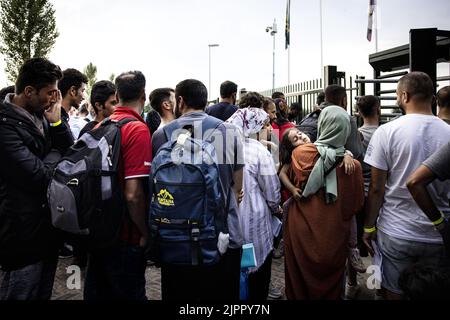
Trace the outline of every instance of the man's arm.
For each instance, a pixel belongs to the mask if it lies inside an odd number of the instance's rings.
[[[243,187],[243,167],[233,172],[233,182],[234,180],[233,190],[239,203],[241,202],[243,197],[241,196],[240,195],[241,192]]]
[[[146,218],[146,198],[145,187],[144,187],[146,179],[142,178],[134,178],[125,180],[125,196],[127,203],[131,220],[137,227],[140,233],[141,233],[140,246],[143,247],[146,245],[148,237],[148,232]]]
[[[431,182],[437,178],[432,171],[425,165],[421,165],[409,178],[407,182],[407,186],[410,192],[417,204],[432,222],[437,221],[441,218],[441,213],[435,205],[426,187]]]
[[[364,157],[364,148],[361,140],[361,136],[358,130],[356,120],[354,117],[350,117],[351,131],[350,136],[349,136],[345,145],[345,148],[350,151],[353,155],[354,159],[358,160],[358,161],[362,162]]]
[[[375,232],[374,228],[379,214],[379,211],[382,205],[384,197],[386,180],[387,180],[387,171],[372,167],[371,172],[371,180],[369,190],[366,218],[365,220],[364,227],[363,241],[367,247],[371,255],[373,255],[374,251],[372,247],[371,240],[375,240]]]

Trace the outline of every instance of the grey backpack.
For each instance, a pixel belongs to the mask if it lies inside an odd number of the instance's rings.
[[[131,118],[116,121],[106,118],[98,128],[84,134],[69,150],[57,164],[47,190],[47,196],[51,214],[52,223],[54,227],[64,232],[68,241],[88,250],[102,249],[115,245],[119,237],[124,218],[128,216],[128,209],[118,177],[118,166],[120,154],[121,136],[121,127],[128,122],[136,120]]]

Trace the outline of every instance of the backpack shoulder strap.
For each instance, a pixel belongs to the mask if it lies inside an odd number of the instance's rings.
[[[324,177],[326,177],[336,168],[342,163],[343,159],[343,157],[337,157],[336,161],[335,162],[325,173]]]
[[[219,125],[223,123],[221,120],[211,116],[207,116],[202,122],[202,133],[204,134],[207,131],[211,129],[216,129]],[[177,121],[173,121],[162,128],[165,135],[167,141],[170,141],[171,136],[174,131],[178,129],[182,128],[179,122]],[[206,137],[203,135],[202,140],[206,140],[210,138],[210,136]]]
[[[120,128],[126,124],[130,122],[137,121],[137,119],[133,118],[125,118],[117,122],[117,126]]]
[[[211,131],[209,135],[206,137],[207,136],[203,135],[202,139],[206,141],[208,141],[214,133],[214,131],[215,129],[217,129],[223,122],[223,121],[214,117],[210,116],[208,116],[202,123],[202,130],[203,134],[209,130]],[[212,129],[214,129],[214,130],[211,130]]]
[[[113,120],[109,117],[107,117],[101,122],[100,126],[104,126],[108,125],[112,123],[114,123],[120,128],[126,124],[133,121],[137,121],[137,119],[129,117],[130,118],[125,118],[121,120],[117,121],[118,120]]]

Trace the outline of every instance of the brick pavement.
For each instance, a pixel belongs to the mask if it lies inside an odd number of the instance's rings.
[[[68,289],[66,282],[71,275],[67,273],[66,269],[73,259],[60,259],[57,270],[52,299],[57,300],[82,300],[82,283],[81,285],[81,289]],[[160,269],[150,265],[146,270],[146,277],[147,281],[146,286],[147,297],[151,300],[161,300],[160,283]],[[284,290],[284,259],[273,259],[272,268],[272,282],[283,294],[283,300],[285,299]],[[374,290],[369,290],[363,285],[361,290],[357,296],[357,300],[373,300]],[[359,274],[358,279],[359,283],[364,284],[367,278],[367,274]],[[366,265],[370,264],[370,258],[363,258]],[[82,272],[82,278],[84,281],[84,272]]]

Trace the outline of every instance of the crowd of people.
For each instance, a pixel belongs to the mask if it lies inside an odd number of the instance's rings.
[[[183,80],[173,88],[156,88],[147,97],[145,76],[139,71],[123,72],[113,82],[104,80],[95,83],[86,102],[87,76],[75,69],[63,70],[45,58],[32,58],[21,67],[15,85],[0,90],[0,260],[1,269],[0,300],[46,300],[51,298],[59,255],[74,254],[74,263],[85,269],[84,300],[147,300],[145,269],[155,254],[149,220],[156,200],[162,205],[158,210],[170,210],[174,224],[179,223],[174,196],[164,189],[156,195],[153,162],[162,151],[191,138],[212,144],[217,161],[218,192],[225,214],[225,227],[217,233],[218,258],[207,264],[183,264],[153,260],[161,270],[161,291],[163,300],[189,300],[200,301],[223,300],[237,301],[242,298],[242,245],[253,244],[255,264],[247,269],[248,300],[255,301],[282,297],[271,284],[271,259],[285,257],[285,295],[288,300],[354,299],[362,284],[357,282],[357,274],[367,272],[361,256],[371,255],[382,271],[381,287],[376,296],[381,299],[415,299],[450,296],[450,233],[448,220],[450,216],[450,87],[441,88],[436,96],[433,82],[426,73],[412,72],[399,79],[397,87],[397,103],[403,115],[381,126],[381,102],[377,96],[359,96],[356,106],[359,118],[348,114],[346,89],[338,85],[330,85],[318,96],[316,110],[301,119],[301,108],[297,102],[289,106],[284,93],[274,92],[271,98],[251,91],[237,99],[238,87],[232,80],[221,83],[219,103],[207,107],[207,89],[203,83],[194,79]],[[118,229],[120,233],[114,245],[102,249],[90,250],[76,245],[53,225],[47,198],[47,189],[57,162],[82,136],[94,131],[107,119],[117,122],[129,118],[134,119],[121,127],[119,174],[122,194],[128,210]],[[437,101],[439,109],[437,117],[432,112],[432,105]],[[147,114],[143,112],[148,98],[151,109]],[[158,251],[168,250],[169,246],[159,245]],[[191,226],[192,239],[197,229]],[[203,257],[193,255],[193,261]]]

